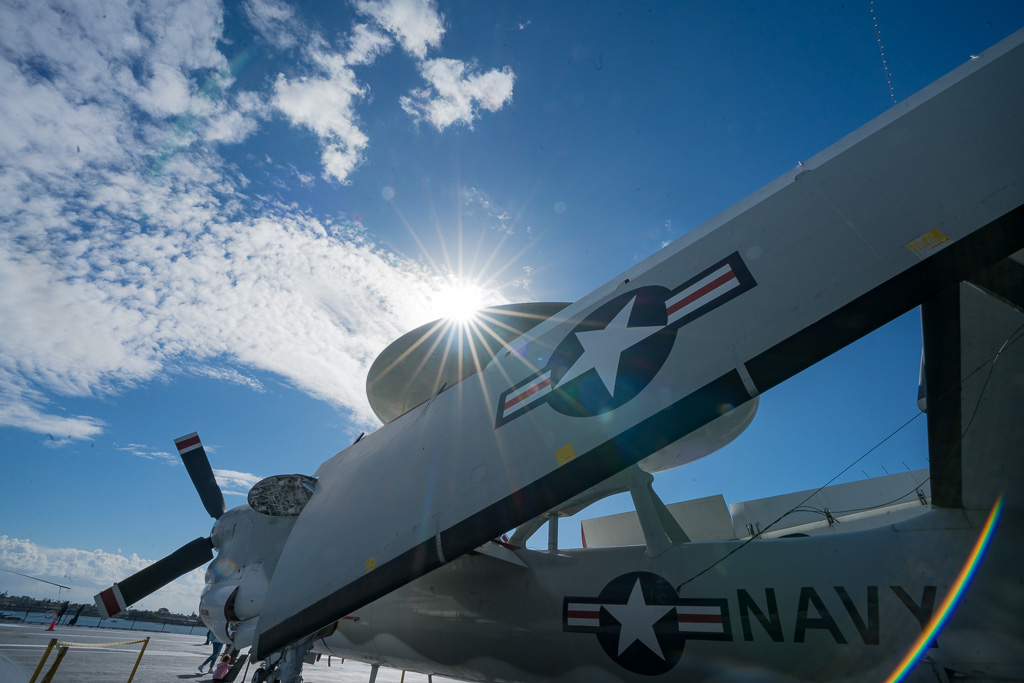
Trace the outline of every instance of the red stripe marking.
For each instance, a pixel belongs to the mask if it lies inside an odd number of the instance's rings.
[[[671,315],[678,310],[720,286],[731,280],[736,278],[735,273],[731,270],[677,302],[667,309],[667,314]]]
[[[200,439],[198,435],[194,436],[194,437],[180,441],[176,441],[176,445],[179,452],[190,447],[200,444]]]
[[[506,411],[513,406],[551,384],[551,379],[549,377],[515,397],[506,401],[504,408]]]
[[[101,592],[99,595],[109,616],[107,617],[111,617],[120,612],[121,608],[115,596],[112,588],[108,588]]]
[[[567,610],[567,618],[599,619],[600,611]]]
[[[722,619],[721,615],[703,614],[678,614],[678,622],[683,623],[715,623],[720,624],[722,623]]]

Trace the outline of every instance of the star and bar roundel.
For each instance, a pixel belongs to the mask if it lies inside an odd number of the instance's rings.
[[[594,634],[607,655],[619,665],[632,672],[644,675],[659,675],[671,670],[679,662],[687,639],[730,641],[732,636],[727,599],[721,598],[694,599],[678,597],[672,585],[659,575],[648,572],[633,572],[616,577],[595,597],[565,597],[563,603],[563,632]]]
[[[577,417],[598,415],[621,406],[636,397],[654,378],[672,350],[678,329],[754,287],[756,283],[737,251],[673,289],[660,286],[641,286],[618,295],[597,308],[562,340],[543,368],[502,393],[499,399],[495,429],[544,404],[565,415]]]

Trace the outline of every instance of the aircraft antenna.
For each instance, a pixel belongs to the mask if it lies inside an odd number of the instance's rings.
[[[889,70],[880,32],[877,15],[875,11],[874,0],[869,0],[869,8],[876,36],[878,47],[880,52],[881,58],[887,81],[889,92],[893,105],[898,104],[895,96],[891,74]]]
[[[6,572],[12,574],[14,574],[31,579],[59,587],[59,589],[66,589],[70,590],[71,587],[50,581],[26,574],[19,572],[3,568],[0,568],[0,571]]]

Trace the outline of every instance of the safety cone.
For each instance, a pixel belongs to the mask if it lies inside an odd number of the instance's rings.
[[[46,630],[49,631],[54,631],[56,622],[56,619],[54,619]]]

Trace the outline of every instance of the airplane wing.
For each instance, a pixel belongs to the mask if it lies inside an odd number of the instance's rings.
[[[317,472],[319,486],[296,523],[274,575],[257,629],[256,652],[259,659],[471,550],[667,446],[990,264],[1024,247],[1024,88],[1024,32],[1017,33],[535,328],[500,353],[484,368],[326,461]]]

